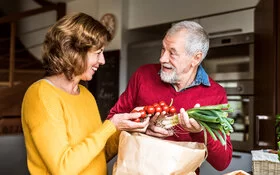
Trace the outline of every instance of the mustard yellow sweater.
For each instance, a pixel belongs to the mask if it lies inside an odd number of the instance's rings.
[[[69,94],[51,84],[47,80],[42,79],[30,86],[24,97],[22,107],[22,122],[27,152],[27,161],[30,174],[39,175],[51,174],[56,175],[106,175],[106,159],[112,158],[117,152],[119,132],[116,132],[115,126],[108,120],[102,123],[95,100],[91,93],[84,87],[80,84],[80,95],[73,95]]]

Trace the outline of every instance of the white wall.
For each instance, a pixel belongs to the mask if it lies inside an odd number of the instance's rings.
[[[98,19],[98,0],[73,0],[67,3],[67,13],[78,12],[82,12],[87,14],[95,18],[96,19]]]
[[[111,13],[115,15],[116,17],[116,31],[115,36],[111,42],[106,49],[107,50],[119,50],[121,47],[121,38],[122,20],[122,0],[98,0],[98,14],[97,16],[99,20],[102,16],[103,15],[107,13]]]
[[[182,19],[197,18],[206,15],[235,10],[243,8],[256,6],[259,0],[172,0],[174,1],[168,0],[72,0],[67,3],[67,13],[74,12],[83,12],[92,16],[96,19],[100,19],[103,14],[108,13],[112,13],[116,16],[117,22],[117,28],[115,37],[106,49],[107,50],[121,50],[120,67],[120,93],[123,92],[127,83],[126,73],[127,75],[127,62],[126,49],[128,42],[135,37],[127,34],[130,30],[148,26],[182,20]],[[24,34],[21,38],[24,44],[28,47],[32,47],[30,50],[37,58],[41,58],[41,46],[33,47],[32,46],[42,43],[47,29],[45,27],[55,22],[56,18],[55,12],[48,12],[48,13],[26,19],[20,24],[19,33]],[[21,0],[22,4],[21,9],[31,9],[38,6],[33,1],[27,0]],[[41,27],[45,28],[32,33],[34,34],[29,34],[28,32],[39,28]]]
[[[224,12],[238,9],[248,7],[255,6],[259,0],[171,0],[129,0],[129,14],[128,29],[132,29],[147,26],[164,23],[181,20],[184,19],[193,18],[220,12]]]
[[[44,40],[45,35],[48,29],[56,20],[56,11],[52,11],[25,18],[20,21],[18,25],[17,32],[19,35],[22,42],[29,51],[37,58],[41,61],[41,54],[42,44]],[[83,12],[88,14],[92,16],[97,19],[98,11],[98,0],[72,0],[67,3],[67,13],[78,12]],[[21,0],[19,6],[19,11],[26,11],[24,10],[39,8],[39,5],[33,1],[29,0]]]

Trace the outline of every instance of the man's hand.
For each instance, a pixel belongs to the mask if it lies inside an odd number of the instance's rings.
[[[161,117],[165,117],[166,113],[167,112],[163,112],[161,113],[157,112],[150,120],[149,126],[148,127],[146,131],[146,134],[152,136],[156,137],[163,138],[170,136],[174,135],[172,134],[174,133],[170,130],[167,130],[161,127],[155,125],[157,119]]]
[[[181,108],[180,110],[180,114],[178,114],[178,117],[179,123],[182,127],[185,130],[190,132],[195,133],[201,132],[203,128],[202,127],[195,119],[191,118],[190,119],[187,113],[184,108]],[[199,107],[201,105],[197,104],[199,105],[195,105],[195,107]]]

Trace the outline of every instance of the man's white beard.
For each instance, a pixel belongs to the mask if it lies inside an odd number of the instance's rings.
[[[176,71],[175,67],[171,73],[168,73],[161,70],[160,71],[160,76],[162,81],[167,83],[174,84],[176,83],[178,79],[177,78]]]

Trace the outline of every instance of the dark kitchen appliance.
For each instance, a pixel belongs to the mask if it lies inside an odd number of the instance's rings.
[[[253,85],[253,81],[249,80],[242,80],[238,81],[231,81],[219,82],[226,90],[227,94],[228,102],[234,110],[232,113],[229,113],[229,117],[235,120],[234,126],[233,124],[234,131],[231,135],[231,139],[234,150],[240,151],[244,151],[248,152],[253,149],[254,133],[254,125],[253,114],[254,100]]]
[[[207,55],[206,59],[202,62],[203,66],[211,77],[217,81],[240,80],[252,80],[254,77],[254,37],[253,33],[242,34],[222,37],[214,38],[210,39],[210,48]]]
[[[235,120],[234,126],[234,132],[230,135],[234,150],[249,152],[254,146],[254,133],[255,127],[254,114],[254,33],[245,33],[236,35],[213,38],[210,41],[210,46],[208,54],[202,64],[208,74],[216,81],[226,89],[228,102],[235,111],[228,116]]]

